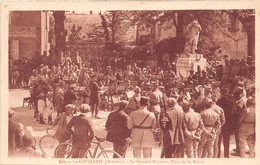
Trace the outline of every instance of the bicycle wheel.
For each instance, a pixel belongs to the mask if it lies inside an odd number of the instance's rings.
[[[59,145],[59,141],[58,140],[53,137],[55,136],[46,135],[44,136],[40,139],[39,144],[40,149],[42,152],[43,153],[48,156],[52,156],[51,157],[54,155],[54,151],[57,146]]]
[[[84,158],[93,158],[93,156],[90,150],[88,149],[85,154]]]
[[[55,150],[54,155],[55,158],[70,158],[72,153],[71,150],[72,152],[72,145],[68,143],[62,143],[58,145]]]
[[[116,152],[111,150],[105,150],[101,151],[98,155],[97,158],[101,158],[102,160],[102,158],[106,159],[113,158],[122,158],[122,156]]]

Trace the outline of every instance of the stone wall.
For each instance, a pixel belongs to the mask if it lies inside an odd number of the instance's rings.
[[[19,53],[15,56],[17,57],[12,57],[14,60],[18,58],[25,57],[30,58],[35,55],[35,51],[41,51],[41,11],[11,11],[9,17],[10,17],[9,26],[9,43],[12,43],[12,41],[19,41],[16,43],[19,43],[18,48]]]
[[[248,54],[247,49],[248,49],[247,40],[247,34],[242,24],[238,19],[236,25],[236,31],[229,30],[231,29],[229,28],[225,28],[221,27],[216,24],[213,31],[212,32],[212,39],[217,43],[218,43],[219,47],[216,51],[215,49],[215,55],[220,58],[224,56],[224,55],[228,55],[230,59],[247,59]]]

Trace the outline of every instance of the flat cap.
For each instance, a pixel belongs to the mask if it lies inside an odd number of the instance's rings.
[[[143,104],[148,104],[150,99],[148,97],[144,96],[142,96],[140,102],[143,106]]]
[[[65,107],[66,110],[70,108],[73,108],[74,110],[75,106],[74,104],[67,104]]]
[[[81,104],[80,106],[80,110],[82,113],[86,113],[90,111],[91,110],[89,105],[87,104]]]
[[[122,100],[117,103],[117,104],[119,107],[119,109],[125,109],[127,106],[129,102],[125,100]]]

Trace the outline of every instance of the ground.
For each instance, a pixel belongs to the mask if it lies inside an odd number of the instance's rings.
[[[41,138],[42,137],[47,134],[46,132],[46,128],[50,127],[50,125],[43,125],[38,123],[33,116],[34,109],[32,108],[30,109],[27,104],[23,107],[22,108],[23,98],[28,97],[30,95],[28,90],[22,89],[10,89],[9,92],[9,105],[11,109],[15,111],[15,113],[13,116],[13,120],[17,123],[23,123],[24,127],[28,126],[32,126],[35,132],[34,136],[35,136],[37,144],[37,152],[41,152],[39,148],[39,142]],[[107,131],[105,131],[105,125],[109,112],[101,111],[100,111],[99,115],[102,119],[92,119],[95,130],[95,135],[99,137],[106,137]],[[159,144],[155,144],[158,146],[153,149],[153,158],[158,158],[160,157],[161,147],[159,147]],[[232,151],[235,147],[234,137],[232,135],[230,145],[230,153],[234,152]],[[112,143],[108,142],[105,142],[101,144],[107,149],[112,149]],[[127,152],[126,157],[128,158],[132,158],[132,150],[129,146]],[[222,151],[221,156],[222,157],[223,157],[223,153]],[[223,146],[222,145],[222,149],[223,151]],[[92,114],[88,114],[89,116]],[[235,157],[233,156],[231,155],[231,157]]]

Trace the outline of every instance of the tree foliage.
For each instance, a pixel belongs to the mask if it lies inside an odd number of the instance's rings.
[[[83,39],[81,37],[80,35],[81,29],[82,31],[82,26],[78,26],[76,27],[74,23],[70,31],[70,35],[69,35],[67,43],[70,44],[75,44],[75,42],[77,42]]]

